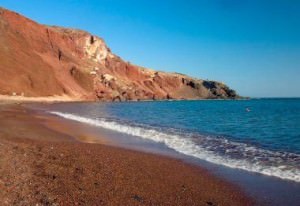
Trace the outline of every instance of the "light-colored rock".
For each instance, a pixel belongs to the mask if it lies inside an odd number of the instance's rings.
[[[104,78],[103,79],[107,81],[110,81],[115,80],[115,77],[109,74],[105,74],[101,76]]]
[[[110,52],[109,48],[108,48],[103,40],[95,36],[87,36],[85,40],[85,47],[84,45],[85,52],[88,58],[94,61],[95,62],[104,64],[103,60],[105,60]],[[91,38],[93,39],[91,43]],[[112,54],[109,55],[112,56]]]

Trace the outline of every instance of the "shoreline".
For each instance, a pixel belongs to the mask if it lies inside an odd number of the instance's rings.
[[[0,104],[2,103],[6,104],[11,103],[28,103],[32,102],[41,103],[46,103],[65,102],[77,102],[81,100],[78,98],[72,98],[66,95],[62,96],[55,96],[37,97],[31,97],[19,96],[1,95],[0,93]]]
[[[213,100],[220,101],[243,100],[251,100],[252,98],[245,97],[233,98],[197,98],[177,99],[144,99],[136,100],[116,101],[99,101],[91,99],[86,99],[77,97],[73,97],[65,95],[61,96],[55,96],[35,97],[17,96],[7,95],[1,95],[0,93],[0,104],[2,100],[2,102],[23,103],[64,103],[85,102],[102,102],[107,103],[107,102],[111,103],[116,102],[146,102],[158,102],[179,101],[209,101]]]
[[[0,122],[2,126],[0,133],[1,158],[0,163],[0,179],[1,187],[0,200],[8,205],[13,204],[52,204],[57,203],[58,205],[71,204],[130,205],[137,205],[141,204],[152,205],[254,205],[253,200],[247,197],[235,186],[221,179],[214,176],[204,169],[172,158],[110,146],[105,142],[99,142],[95,143],[89,136],[85,138],[76,137],[76,131],[64,133],[57,131],[60,129],[64,130],[68,128],[60,128],[53,119],[51,124],[59,127],[54,130],[44,125],[42,121],[27,109],[19,105],[12,104],[10,105],[0,106]],[[91,143],[82,143],[86,141]]]

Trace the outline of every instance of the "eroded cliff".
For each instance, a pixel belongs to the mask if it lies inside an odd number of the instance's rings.
[[[112,52],[105,43],[103,39],[84,31],[53,26],[47,26],[39,24],[16,13],[0,8],[0,94],[9,95],[17,95],[37,97],[43,96],[66,95],[78,100],[92,100],[115,101],[138,100],[177,99],[238,98],[236,92],[220,82],[212,81],[206,81],[189,77],[184,74],[160,72],[134,65],[123,60]]]

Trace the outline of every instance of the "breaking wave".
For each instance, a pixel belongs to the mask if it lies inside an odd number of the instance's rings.
[[[231,141],[223,137],[216,137],[177,131],[173,129],[165,129],[135,124],[131,124],[103,118],[98,118],[94,119],[68,113],[58,112],[53,111],[49,113],[68,119],[108,129],[134,136],[146,139],[165,144],[168,147],[183,154],[201,159],[212,163],[230,167],[263,174],[293,181],[300,182],[300,154],[285,152],[267,150],[243,143]]]

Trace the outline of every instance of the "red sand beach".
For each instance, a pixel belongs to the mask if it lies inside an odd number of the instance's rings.
[[[235,186],[223,180],[212,175],[202,168],[188,164],[178,160],[163,156],[145,153],[109,146],[104,141],[91,144],[93,137],[80,137],[76,135],[76,131],[67,131],[69,127],[62,127],[53,119],[45,126],[45,117],[41,118],[20,105],[14,104],[1,104],[0,109],[0,200],[2,205],[232,205],[254,205],[253,201],[247,197]]]

